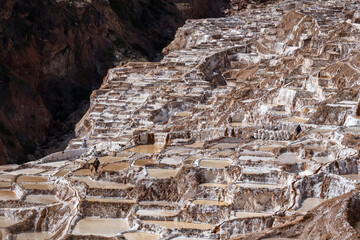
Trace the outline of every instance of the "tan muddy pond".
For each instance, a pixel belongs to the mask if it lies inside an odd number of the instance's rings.
[[[129,149],[124,150],[124,151],[131,152],[141,153],[148,154],[154,154],[160,152],[163,146],[155,145],[140,145],[133,147]]]
[[[177,213],[179,212],[172,211],[168,211],[156,209],[142,209],[137,211],[136,210],[136,214],[142,216],[156,216],[169,217],[173,217],[179,214]]]
[[[27,232],[29,233],[24,233],[16,234],[16,239],[19,240],[46,240],[51,238],[51,233],[45,232]]]
[[[147,169],[148,174],[147,177],[152,178],[158,178],[162,179],[174,177],[176,176],[179,170],[180,169]]]
[[[129,230],[130,228],[126,220],[125,219],[105,218],[84,218],[77,222],[74,229],[72,233],[74,235],[94,235],[106,237],[112,237],[123,231]]]

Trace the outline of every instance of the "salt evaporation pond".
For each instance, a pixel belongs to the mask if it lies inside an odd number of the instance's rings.
[[[297,211],[301,213],[305,213],[309,210],[319,205],[325,201],[326,201],[326,199],[314,198],[307,198],[302,202],[301,206]]]
[[[131,232],[129,233],[125,233],[123,234],[126,240],[156,240],[160,238],[160,235],[150,233],[142,232]]]
[[[162,226],[167,228],[174,229],[182,229],[180,228],[189,229],[195,229],[204,230],[208,230],[215,226],[215,225],[200,223],[191,223],[185,222],[167,221],[160,221],[146,220],[148,221],[143,221],[147,223],[148,223]]]
[[[232,162],[229,160],[219,160],[205,159],[200,161],[199,165],[203,167],[216,168],[224,168],[230,165],[231,165]]]
[[[21,233],[16,235],[16,239],[19,240],[46,240],[51,238],[51,233],[45,232],[29,232],[27,233]]]
[[[160,151],[162,148],[162,146],[154,145],[138,145],[140,146],[136,146],[129,149],[124,150],[130,152],[142,153],[149,154],[154,154],[160,152]]]
[[[159,209],[154,210],[142,209],[137,211],[136,210],[136,214],[142,216],[156,216],[171,217],[175,216],[179,213],[177,212],[172,211],[158,210]]]
[[[123,231],[129,230],[130,228],[126,220],[119,218],[121,219],[109,218],[84,218],[77,222],[75,227],[72,233],[74,235],[94,235],[108,237],[112,237]]]

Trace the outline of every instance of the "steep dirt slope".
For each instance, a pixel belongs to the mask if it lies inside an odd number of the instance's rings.
[[[0,124],[0,164],[16,160],[20,162],[30,160],[43,155],[45,149],[56,150],[65,146],[61,142],[67,139],[74,125],[86,110],[89,97],[92,90],[100,86],[102,79],[109,68],[120,62],[131,60],[152,59],[172,39],[177,27],[183,24],[181,14],[171,1],[159,0],[133,0],[129,1],[121,0],[63,1],[45,0],[40,2],[20,0],[1,0],[0,21]]]

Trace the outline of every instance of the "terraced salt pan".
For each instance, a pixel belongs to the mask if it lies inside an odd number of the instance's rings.
[[[8,190],[0,190],[0,201],[13,200],[18,200],[19,198],[15,193],[15,192]]]
[[[51,184],[21,184],[21,187],[26,190],[48,190],[50,191],[54,189],[55,187],[55,185]]]
[[[296,117],[292,118],[284,119],[283,121],[291,122],[300,123],[305,123],[310,119],[303,118]]]
[[[221,206],[228,206],[229,204],[225,202],[221,201],[214,200],[200,199],[196,199],[198,200],[193,200],[192,203],[195,204],[200,205],[204,205]]]
[[[72,173],[74,177],[75,176],[90,176],[92,174],[90,170],[91,169],[80,169]]]
[[[326,148],[319,145],[307,145],[302,149],[307,150],[311,150],[315,152],[323,152],[327,149]]]
[[[91,197],[86,197],[85,201],[92,202],[96,202],[117,203],[131,204],[135,204],[136,202],[135,200],[131,199],[127,199],[111,198],[107,198]]]
[[[123,234],[126,240],[156,240],[160,238],[160,235],[150,233],[142,232],[131,232],[129,233],[125,233]]]
[[[194,143],[189,145],[185,145],[185,147],[196,148],[202,148],[204,146],[204,142],[196,142]]]
[[[314,198],[307,198],[302,202],[301,206],[297,211],[301,213],[305,213],[309,210],[319,205],[325,201],[326,201],[326,199]]]
[[[259,150],[264,151],[272,151],[277,148],[284,146],[282,145],[262,145],[264,146],[260,146],[259,149]]]
[[[169,217],[173,217],[179,214],[177,213],[179,212],[169,211],[168,211],[156,209],[152,210],[154,209],[149,210],[147,209],[142,209],[137,211],[136,210],[136,214],[142,216],[154,216]]]
[[[250,212],[236,212],[235,215],[236,218],[244,218],[261,217],[265,217],[270,216],[273,214],[266,213]]]
[[[24,233],[16,234],[16,239],[19,240],[43,240],[50,239],[52,235],[50,234],[52,233],[44,232],[27,232],[29,233]]]
[[[18,167],[20,165],[13,164],[9,164],[7,165],[1,165],[0,167],[0,171],[9,170],[13,169]]]
[[[177,111],[176,116],[181,116],[188,117],[192,116],[192,112],[178,112]]]
[[[128,167],[129,165],[129,163],[127,162],[124,162],[120,163],[114,163],[108,164],[101,169],[105,170],[108,170],[119,171],[124,169]]]
[[[220,151],[216,152],[217,153],[210,155],[213,157],[227,157],[232,155],[235,154],[235,151]]]
[[[162,148],[162,146],[156,145],[140,145],[136,146],[126,150],[124,151],[131,152],[141,153],[148,154],[154,154],[160,152]]]
[[[148,174],[147,173],[147,177],[152,178],[158,178],[162,179],[174,177],[176,176],[179,170],[180,169],[146,169]]]
[[[327,163],[335,160],[334,158],[330,157],[313,157],[312,159],[320,163]]]
[[[7,172],[10,174],[20,175],[21,174],[37,174],[45,171],[45,169],[33,168],[24,168],[26,169],[15,170],[17,171]]]
[[[249,126],[247,124],[240,122],[233,122],[229,124],[233,127],[244,127]]]
[[[135,161],[134,165],[137,166],[145,166],[145,165],[154,163],[156,161],[153,159],[139,159]]]
[[[0,188],[9,188],[11,186],[11,182],[0,182]]]
[[[279,155],[276,160],[276,161],[284,163],[295,163],[304,162],[304,161],[298,158],[296,153],[286,153]]]
[[[17,221],[11,219],[3,216],[0,216],[0,228],[4,228],[8,227],[17,223]]]
[[[69,163],[69,161],[65,160],[67,161],[62,161],[52,162],[40,164],[38,165],[42,166],[51,167],[56,167],[54,168],[59,167],[61,167]]]
[[[176,165],[181,163],[183,159],[180,157],[172,156],[174,157],[169,157],[161,159],[160,163],[168,164],[172,165]]]
[[[84,218],[82,219],[76,223],[75,227],[72,232],[73,235],[92,235],[108,237],[112,237],[116,235],[120,232],[125,231],[130,229],[129,225],[125,219],[105,218]]]
[[[24,175],[19,177],[18,177],[16,182],[19,183],[29,182],[33,183],[40,182],[47,182],[48,180],[48,178],[47,177],[37,176],[28,176]]]
[[[69,170],[61,170],[55,174],[54,175],[54,176],[59,177],[61,177],[65,175],[71,171]]]
[[[273,153],[264,151],[257,151],[245,150],[241,152],[240,155],[245,156],[250,156],[267,157],[273,157],[274,155]]]
[[[6,174],[1,174],[0,177],[0,181],[12,182],[14,180],[15,176],[16,175]]]
[[[209,148],[210,149],[223,149],[230,148],[234,148],[239,145],[236,143],[220,143],[218,144],[217,144]]]
[[[31,194],[26,197],[24,201],[29,203],[46,204],[51,204],[57,202],[58,202],[58,200],[55,195],[33,195]]]
[[[212,183],[203,183],[198,186],[200,187],[213,187],[222,188],[226,188],[227,186],[226,184]]]
[[[247,188],[264,189],[281,189],[285,187],[283,185],[267,184],[248,183],[236,183],[235,186],[243,188]]]
[[[132,187],[134,187],[134,185],[130,184],[125,184],[113,182],[101,181],[95,181],[88,177],[72,177],[72,179],[84,182],[90,187],[88,188],[93,188],[112,189],[124,189]]]
[[[205,159],[201,160],[200,159],[199,166],[203,167],[214,168],[224,168],[230,165],[231,165],[232,161],[228,160]]]
[[[157,221],[147,220],[142,222],[153,224],[162,226],[167,228],[174,229],[182,229],[180,228],[189,229],[209,230],[214,227],[215,225],[200,223],[192,223],[184,222],[166,221]]]
[[[272,157],[266,157],[250,156],[241,156],[237,159],[247,161],[247,160],[254,161],[270,161],[275,159]]]

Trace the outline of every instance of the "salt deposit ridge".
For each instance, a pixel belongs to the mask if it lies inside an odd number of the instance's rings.
[[[110,69],[100,89],[93,92],[89,110],[76,127],[77,137],[70,142],[66,150],[26,164],[0,166],[0,233],[3,238],[14,239],[159,239],[167,240],[228,239],[359,239],[360,213],[359,162],[360,112],[359,104],[360,74],[360,9],[357,1],[318,1],[283,1],[263,7],[246,10],[225,18],[190,20],[177,32],[175,39],[164,51],[166,55],[161,62],[137,62]],[[89,166],[96,157],[100,159],[101,165],[98,173],[90,173]],[[302,131],[298,134],[294,131],[299,124]],[[88,147],[83,147],[84,138]]]

